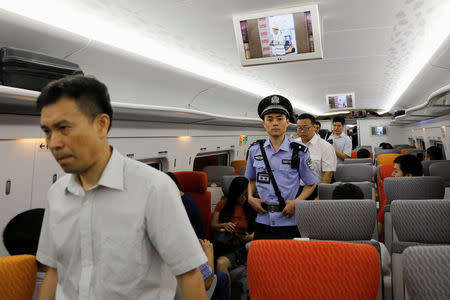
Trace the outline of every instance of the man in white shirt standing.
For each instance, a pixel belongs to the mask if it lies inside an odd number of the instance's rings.
[[[301,142],[307,146],[309,150],[314,169],[318,175],[319,179],[318,183],[331,183],[332,176],[336,170],[336,165],[337,165],[335,152],[333,147],[326,141],[320,138],[320,136],[316,133],[314,125],[316,121],[313,115],[307,114],[300,114],[297,119],[297,132],[299,137],[295,140]],[[317,188],[316,190],[309,199],[317,199]]]
[[[343,163],[344,159],[350,158],[352,150],[352,142],[350,138],[346,135],[343,132],[345,128],[345,118],[338,116],[333,119],[333,134],[328,137],[327,141],[333,145],[337,158],[337,164]]]
[[[112,110],[106,86],[94,78],[77,75],[51,82],[42,92],[37,101],[37,106],[41,114],[41,127],[45,134],[48,147],[59,164],[67,174],[49,188],[47,207],[44,216],[36,260],[49,267],[39,293],[38,300],[99,299],[174,299],[177,282],[183,299],[206,299],[205,286],[198,267],[207,261],[182,204],[177,187],[167,175],[151,167],[123,156],[109,145],[107,135],[112,121]]]

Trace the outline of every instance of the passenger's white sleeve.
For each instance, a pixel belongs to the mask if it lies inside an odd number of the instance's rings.
[[[330,143],[324,142],[325,143],[321,143],[322,151],[322,158],[321,156],[322,163],[321,161],[322,172],[331,172],[329,171],[336,172],[337,160],[336,154],[334,148]]]
[[[36,258],[39,262],[45,265],[57,269],[56,256],[55,245],[52,236],[51,232],[51,228],[49,225],[50,214],[50,210],[47,205],[47,207],[45,211],[41,229],[38,248]]]
[[[345,138],[344,148],[342,152],[348,156],[349,157],[351,157],[352,151],[352,142],[350,138],[346,136]]]
[[[167,176],[162,176],[154,185],[150,187],[150,193],[147,200],[146,210],[145,214],[146,218],[146,228],[152,244],[159,254],[163,261],[167,264],[174,275],[178,276],[198,267],[202,264],[207,262],[207,258],[204,253],[189,220],[181,199],[179,191],[173,181]]]

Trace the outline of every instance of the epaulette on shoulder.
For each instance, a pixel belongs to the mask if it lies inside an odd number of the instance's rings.
[[[252,146],[257,145],[261,143],[264,143],[265,141],[265,139],[260,139],[258,140],[257,140],[250,145],[249,148],[249,150]]]
[[[290,143],[290,147],[293,149],[296,148],[300,151],[305,153],[308,152],[308,147],[305,146],[305,145],[295,141],[293,141]]]

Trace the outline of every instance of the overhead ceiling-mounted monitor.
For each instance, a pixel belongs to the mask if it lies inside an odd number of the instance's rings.
[[[244,15],[234,16],[233,19],[237,44],[241,62],[243,66],[303,60],[318,59],[322,59],[322,51],[319,16],[317,4],[274,10]]]
[[[346,109],[355,108],[355,93],[351,92],[353,93],[332,94],[328,94],[326,95],[326,99],[328,106],[329,110],[341,110]]]

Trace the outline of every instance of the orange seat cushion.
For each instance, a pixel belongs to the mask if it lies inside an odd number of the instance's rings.
[[[329,299],[337,300],[358,299],[375,300],[377,297],[380,278],[380,259],[377,251],[373,246],[369,245],[327,241],[263,240],[252,241],[248,255],[247,268],[249,291],[252,300],[278,299],[312,299],[316,300]]]
[[[385,153],[387,154],[382,154],[378,155],[377,160],[377,164],[380,165],[384,164],[393,163],[396,157],[400,156],[400,154],[396,153]]]
[[[247,165],[247,161],[245,160],[234,160],[236,161],[232,161],[230,165],[235,169],[235,175],[239,175],[239,172],[241,168]]]
[[[30,255],[16,255],[14,256],[0,257],[0,299],[5,300],[29,300],[32,298],[35,288],[37,273],[37,264],[34,256]]]

